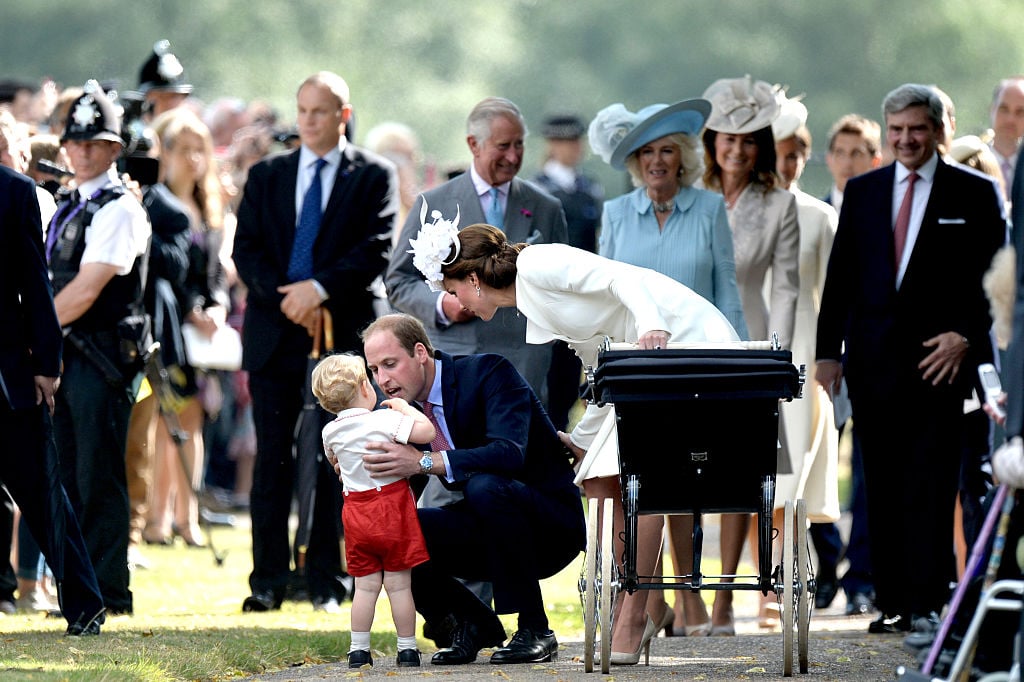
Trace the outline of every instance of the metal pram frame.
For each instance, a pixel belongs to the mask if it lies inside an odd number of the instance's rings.
[[[801,674],[808,672],[807,635],[815,585],[808,553],[806,512],[803,500],[786,501],[784,515],[785,539],[781,561],[773,567],[772,546],[780,402],[801,398],[806,369],[794,367],[790,351],[779,349],[777,341],[721,344],[669,344],[666,349],[640,351],[635,344],[610,343],[606,340],[595,367],[586,367],[589,398],[599,405],[614,404],[619,453],[625,549],[620,566],[613,555],[613,500],[603,499],[603,522],[598,530],[598,499],[589,499],[587,549],[580,585],[585,625],[584,659],[586,672],[593,672],[597,629],[601,629],[601,672],[609,673],[612,614],[619,589],[632,593],[640,589],[745,590],[775,593],[780,601],[783,632],[784,676],[791,676],[795,638]],[[701,569],[703,513],[756,513],[758,517],[758,575],[704,575]],[[680,576],[637,575],[637,527],[639,514],[693,514],[693,573]],[[667,453],[671,455],[651,457],[650,453]]]

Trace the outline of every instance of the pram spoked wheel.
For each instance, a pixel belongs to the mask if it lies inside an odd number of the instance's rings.
[[[584,568],[579,587],[583,601],[584,625],[584,662],[585,672],[593,672],[597,626],[601,628],[601,673],[608,674],[610,670],[610,646],[612,634],[612,619],[614,611],[614,602],[618,592],[613,546],[614,534],[614,521],[613,500],[607,497],[603,502],[602,523],[598,522],[598,499],[588,499],[587,543]]]
[[[806,507],[804,500],[786,501],[784,508],[784,537],[782,564],[779,572],[782,592],[781,609],[783,637],[783,675],[788,677],[793,675],[794,640],[795,638],[800,673],[808,673],[808,635],[812,592],[810,578],[807,540]]]

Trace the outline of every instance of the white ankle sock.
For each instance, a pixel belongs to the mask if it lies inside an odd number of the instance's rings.
[[[351,642],[349,652],[358,650],[369,651],[370,649],[370,632],[359,632],[353,631],[351,634]]]
[[[397,639],[397,650],[402,651],[408,649],[417,649],[416,636],[404,637],[399,636]]]

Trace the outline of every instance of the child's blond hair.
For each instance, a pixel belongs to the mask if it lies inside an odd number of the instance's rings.
[[[328,355],[317,364],[312,373],[312,390],[320,405],[329,412],[336,414],[351,406],[359,394],[361,385],[368,380],[365,362],[362,357],[351,353]]]

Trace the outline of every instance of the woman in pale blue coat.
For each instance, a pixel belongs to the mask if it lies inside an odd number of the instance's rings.
[[[709,101],[695,98],[671,105],[653,104],[633,114],[617,103],[600,111],[588,129],[592,149],[616,169],[629,171],[635,190],[604,203],[598,253],[608,258],[655,270],[678,281],[709,301],[725,315],[742,339],[749,338],[737,284],[732,235],[722,195],[691,186],[704,172],[702,147],[698,135],[712,107]],[[710,634],[712,627],[699,593],[677,590],[674,609],[665,608],[648,607],[658,626],[670,634],[701,636]],[[678,576],[692,573],[692,516],[669,515],[667,526],[674,571]]]

